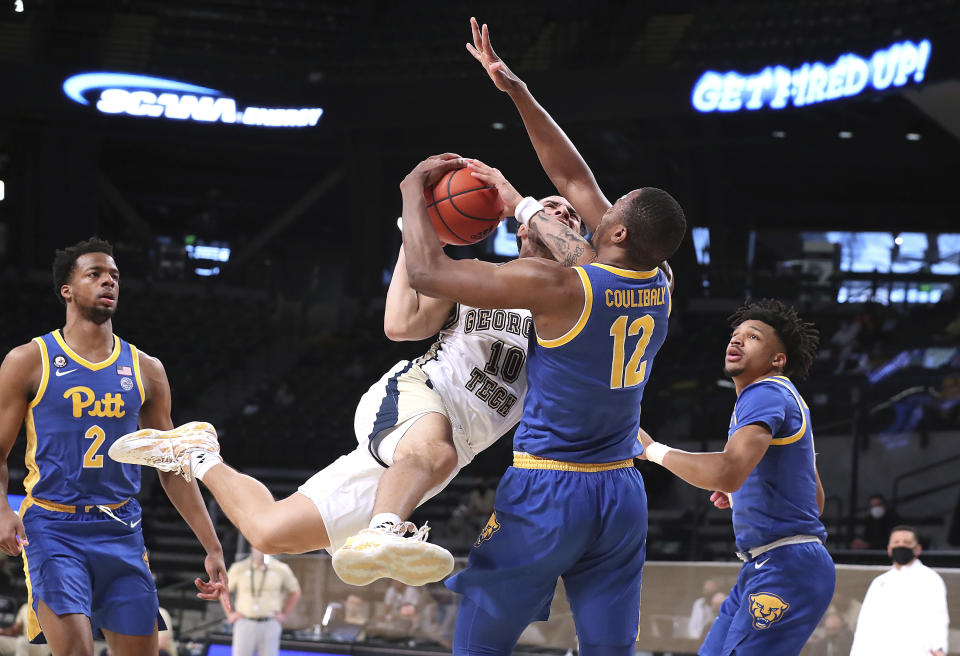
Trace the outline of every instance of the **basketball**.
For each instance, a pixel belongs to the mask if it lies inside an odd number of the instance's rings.
[[[439,238],[447,244],[466,245],[475,243],[483,239],[496,229],[501,219],[500,215],[503,209],[502,202],[496,189],[473,177],[467,168],[451,170],[433,187],[425,191],[428,213]]]

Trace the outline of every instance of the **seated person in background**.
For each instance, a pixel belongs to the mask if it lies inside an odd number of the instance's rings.
[[[812,640],[802,652],[802,656],[848,656],[853,642],[853,633],[838,613],[834,612],[828,612],[823,620],[824,634],[822,638]]]
[[[178,656],[178,651],[174,635],[172,618],[168,610],[160,606],[158,611],[163,618],[166,625],[167,629],[158,632],[158,638],[159,656]]]
[[[851,543],[852,549],[872,549],[879,550],[886,549],[889,536],[892,528],[900,524],[902,520],[895,510],[889,507],[884,496],[880,494],[872,494],[869,499],[869,513],[864,523],[863,537],[854,539]]]
[[[46,644],[30,645],[24,630],[26,625],[28,605],[23,603],[19,609],[12,626],[0,628],[0,656],[51,656],[51,650]]]
[[[708,579],[703,583],[702,596],[694,601],[691,611],[688,626],[688,636],[692,639],[699,639],[703,633],[704,628],[710,626],[717,615],[710,607],[711,598],[719,591],[719,587],[716,581],[712,579]]]
[[[710,597],[709,608],[708,610],[711,615],[711,621],[704,626],[698,638],[701,642],[705,640],[714,621],[719,615],[720,609],[728,596],[725,592],[716,592]]]
[[[475,517],[482,517],[484,522],[490,516],[493,511],[495,492],[495,486],[488,486],[484,477],[477,477],[474,489],[470,493],[468,499],[468,507],[472,512]]]
[[[344,604],[344,611],[345,609],[344,621],[351,624],[364,625],[370,620],[370,604],[359,595],[352,593],[346,597]]]

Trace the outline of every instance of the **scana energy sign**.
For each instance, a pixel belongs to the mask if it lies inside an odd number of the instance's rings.
[[[241,110],[234,99],[226,96],[217,90],[187,83],[149,76],[110,72],[96,72],[73,75],[63,82],[64,93],[72,100],[83,105],[91,105],[88,95],[99,90],[94,106],[102,113],[209,123],[221,123],[263,127],[303,128],[315,126],[323,112],[323,108],[285,108],[248,106]]]
[[[918,83],[923,80],[931,52],[930,40],[924,40],[917,44],[910,41],[902,41],[876,52],[867,60],[853,54],[843,54],[832,64],[816,62],[803,64],[792,70],[782,66],[770,66],[755,74],[745,76],[735,72],[721,73],[707,70],[694,85],[691,99],[693,107],[701,112],[755,110],[765,107],[781,109],[790,104],[797,107],[857,95],[869,86],[877,90],[903,86],[910,81]]]

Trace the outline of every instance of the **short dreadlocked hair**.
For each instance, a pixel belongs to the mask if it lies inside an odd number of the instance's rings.
[[[732,329],[749,320],[758,320],[773,327],[778,337],[785,346],[787,358],[784,374],[791,378],[799,380],[806,377],[817,351],[820,339],[819,332],[812,323],[803,321],[794,309],[775,299],[760,299],[746,301],[728,319]]]
[[[79,257],[88,253],[104,253],[113,257],[113,246],[108,242],[92,236],[89,240],[81,241],[74,245],[66,248],[57,250],[55,256],[52,267],[53,275],[54,293],[59,302],[65,305],[66,303],[60,292],[61,287],[68,282],[75,268],[76,262]]]

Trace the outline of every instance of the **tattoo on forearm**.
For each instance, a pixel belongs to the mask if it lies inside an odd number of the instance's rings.
[[[575,264],[591,245],[574,230],[560,221],[550,221],[543,212],[538,212],[530,222],[529,226],[537,237],[544,243],[558,261],[564,266],[571,266]]]

